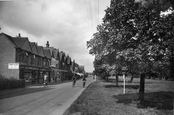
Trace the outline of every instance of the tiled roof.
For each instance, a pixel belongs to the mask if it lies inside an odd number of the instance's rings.
[[[51,56],[53,56],[53,53],[54,47],[42,47],[45,49],[50,50]]]
[[[6,36],[16,47],[16,48],[20,48],[26,51],[31,52],[32,52],[31,46],[29,42],[27,37],[12,37],[4,33],[0,33]]]
[[[42,46],[37,46],[38,52],[40,56],[45,57],[44,51]]]
[[[16,44],[14,42],[12,37],[4,33],[2,33],[0,34],[6,36],[16,47]]]
[[[49,49],[44,49],[45,55],[47,58],[51,59],[51,53]]]
[[[52,52],[52,56],[57,59],[57,53],[58,53],[57,49],[54,49]]]
[[[67,64],[72,64],[71,59],[68,55],[67,60]]]
[[[25,42],[28,38],[25,37],[24,39],[24,37],[20,38],[15,37],[17,38],[13,37],[13,40],[17,47],[20,48],[22,47]]]
[[[60,53],[59,51],[60,60],[62,60],[63,54],[62,50]]]
[[[39,55],[37,47],[35,42],[30,42],[32,50],[32,53],[36,55]]]
[[[60,53],[58,48],[57,50],[57,60],[60,60],[60,56],[59,53]]]
[[[81,65],[80,64],[79,69],[81,72],[85,71],[84,68],[85,67]]]

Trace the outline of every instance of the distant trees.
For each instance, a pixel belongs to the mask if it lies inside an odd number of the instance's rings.
[[[145,73],[153,72],[157,73],[162,76],[174,77],[174,29],[173,25],[174,25],[173,0],[111,0],[110,6],[104,11],[106,12],[102,24],[97,26],[97,32],[93,34],[93,38],[87,42],[87,48],[89,48],[89,53],[95,56],[94,65],[96,73],[105,76],[107,76],[113,69],[118,75],[121,71],[121,66],[127,66],[129,73],[133,76],[138,73],[147,72]],[[166,68],[169,68],[170,72],[165,72]],[[166,11],[171,14],[165,14]]]

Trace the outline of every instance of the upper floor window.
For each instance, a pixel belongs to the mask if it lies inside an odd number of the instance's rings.
[[[31,60],[30,64],[33,64],[31,65],[35,64],[35,55],[31,55]]]
[[[16,56],[16,61],[19,62],[27,63],[28,61],[28,57],[27,52],[18,50]]]

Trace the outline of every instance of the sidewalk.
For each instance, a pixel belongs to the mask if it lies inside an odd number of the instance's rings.
[[[32,88],[39,88],[43,87],[43,84],[39,83],[31,84],[33,83],[26,83],[26,86],[22,88],[21,88],[10,89],[0,90],[0,99],[5,96],[8,95],[21,92],[28,90],[30,90]],[[65,81],[51,82],[48,83],[48,87],[50,85],[57,85],[69,82],[73,82],[70,80],[65,80]],[[79,80],[81,80],[80,78]]]
[[[26,86],[22,88],[21,88],[10,89],[0,90],[0,97],[4,97],[3,96],[16,93],[28,90],[32,88],[36,88],[43,87],[43,84],[39,83],[31,84],[33,83],[26,83]],[[60,82],[62,81],[56,82],[49,82],[48,85],[56,85],[64,83],[70,82],[72,81],[66,80],[64,81]]]

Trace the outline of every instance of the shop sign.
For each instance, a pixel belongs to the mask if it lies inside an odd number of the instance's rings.
[[[25,69],[36,70],[38,70],[38,68],[30,67],[25,67]]]
[[[51,61],[51,67],[57,67],[55,66],[59,63],[58,62],[56,59],[52,58]]]
[[[8,69],[19,69],[19,63],[8,63]]]

